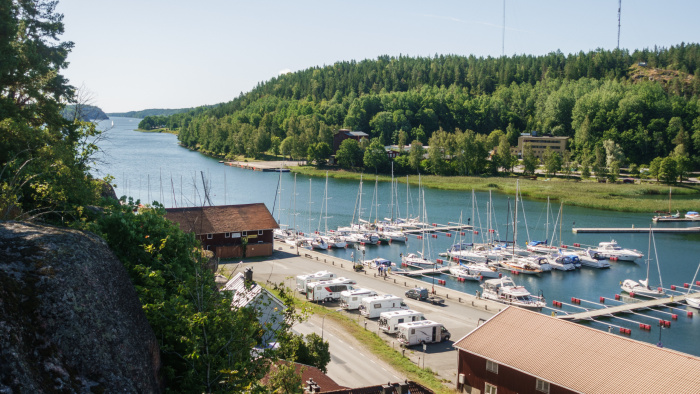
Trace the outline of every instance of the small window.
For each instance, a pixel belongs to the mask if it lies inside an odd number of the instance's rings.
[[[207,234],[207,239],[213,239],[213,234]]]
[[[547,393],[551,392],[550,391],[550,386],[549,382],[538,379],[536,379],[536,390],[540,392]]]
[[[247,236],[247,231],[243,231],[242,234],[242,236]]]
[[[415,329],[411,329],[410,332],[412,335],[415,334]]]
[[[258,235],[263,235],[263,230],[258,230]]]
[[[485,383],[485,385],[484,394],[497,394],[497,386],[487,383]]]
[[[487,360],[486,363],[486,370],[494,373],[498,374],[498,364],[489,360]]]
[[[230,238],[231,234],[232,233],[229,232],[225,233],[225,238]]]
[[[381,304],[374,304],[374,308],[377,309],[381,308]]]

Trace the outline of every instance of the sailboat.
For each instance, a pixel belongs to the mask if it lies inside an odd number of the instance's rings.
[[[654,222],[678,219],[680,218],[680,213],[678,210],[675,214],[671,214],[671,206],[672,188],[670,188],[669,191],[669,206],[668,210],[667,215],[658,215],[653,217],[652,219]]]
[[[688,297],[685,300],[687,304],[691,306],[692,307],[700,309],[700,298]],[[697,277],[698,271],[700,271],[700,264],[699,264],[692,282],[690,286],[689,285],[688,293],[686,294],[690,294],[690,292]]]
[[[660,296],[666,294],[661,286],[654,290],[649,285],[650,254],[650,250],[652,242],[653,241],[656,255],[657,267],[658,269],[658,254],[656,254],[656,248],[653,236],[653,231],[650,225],[649,234],[649,248],[647,258],[647,270],[645,279],[638,282],[628,279],[622,282],[621,289],[626,292],[632,294],[637,294],[647,296]],[[659,270],[659,276],[661,279],[660,271],[660,267]]]
[[[402,256],[402,263],[415,266],[428,267],[433,267],[436,263],[431,260],[429,255],[427,259],[425,256],[425,246],[426,236],[425,227],[423,227],[423,231],[421,233],[422,245],[422,249],[420,252],[412,253]],[[427,215],[425,211],[425,199],[423,194],[423,213],[422,218],[424,221]],[[430,251],[430,247],[428,247],[428,252]],[[420,193],[424,193],[421,189]]]
[[[327,209],[328,211],[328,172],[326,172],[326,179],[324,193],[324,197],[321,210],[323,217],[319,219],[324,219],[324,233],[321,237],[326,243],[329,247],[334,248],[343,248],[347,247],[347,243],[344,237],[333,233],[329,233],[328,228],[327,219],[329,219]]]

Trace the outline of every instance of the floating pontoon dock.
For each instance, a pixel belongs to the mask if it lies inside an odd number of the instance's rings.
[[[597,317],[601,317],[605,316],[612,317],[617,313],[629,313],[635,310],[642,309],[648,309],[654,307],[666,306],[669,304],[681,302],[687,298],[700,298],[700,293],[693,293],[695,294],[676,295],[669,297],[649,300],[608,307],[571,314],[556,316],[561,319],[572,320],[591,320]]]

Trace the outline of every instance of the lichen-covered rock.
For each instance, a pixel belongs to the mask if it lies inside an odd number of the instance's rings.
[[[125,269],[103,240],[95,235],[69,229],[12,222],[0,222],[0,392],[65,392],[69,393],[134,392],[152,393],[160,391],[159,369],[160,365],[158,345]]]

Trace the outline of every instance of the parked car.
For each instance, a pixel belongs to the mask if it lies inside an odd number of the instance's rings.
[[[417,288],[410,289],[405,292],[405,296],[408,298],[414,299],[422,301],[427,299],[429,296],[429,291],[425,288],[419,287],[415,287]]]

